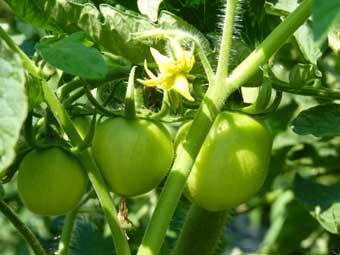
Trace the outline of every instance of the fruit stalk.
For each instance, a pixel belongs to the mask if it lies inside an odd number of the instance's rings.
[[[77,213],[77,209],[76,209],[67,214],[65,218],[61,236],[57,253],[59,255],[66,255],[68,254],[69,246],[73,228]]]

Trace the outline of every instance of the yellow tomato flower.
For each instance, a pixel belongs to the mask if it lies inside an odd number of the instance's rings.
[[[144,64],[145,70],[150,79],[144,80],[137,80],[142,84],[146,86],[153,87],[158,87],[164,90],[174,90],[185,98],[190,101],[194,101],[194,98],[191,96],[189,88],[189,82],[187,76],[191,70],[195,62],[194,55],[185,51],[180,45],[177,41],[172,41],[171,45],[171,49],[173,53],[173,58],[163,55],[160,52],[153,48],[150,48],[151,53],[156,62],[159,69],[159,73],[157,76],[148,69],[146,60]]]

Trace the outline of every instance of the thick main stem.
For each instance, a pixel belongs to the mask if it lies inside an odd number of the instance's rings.
[[[39,241],[29,228],[25,225],[10,207],[2,200],[0,200],[0,211],[5,215],[7,219],[9,219],[31,248],[36,255],[47,255],[47,254],[41,245]]]
[[[137,255],[148,255],[159,254],[160,249],[164,239],[165,234],[183,190],[187,176],[188,176],[198,152],[216,116],[221,109],[226,99],[236,90],[242,85],[257,71],[258,67],[267,61],[270,56],[284,44],[285,40],[291,36],[298,27],[300,27],[309,16],[311,11],[311,0],[306,0],[278,26],[255,51],[246,58],[232,73],[229,78],[224,81],[215,82],[215,86],[210,86],[194,119],[186,139],[178,146],[176,158],[163,189],[158,203],[147,229]]]
[[[140,255],[154,255],[159,254],[165,235],[168,226],[170,222],[182,193],[187,177],[204,139],[209,130],[212,123],[219,111],[222,107],[225,99],[234,91],[226,87],[224,82],[217,82],[217,79],[214,79],[214,84],[210,84],[209,88],[201,104],[197,114],[188,133],[187,138],[178,147],[176,154],[177,156],[168,177],[162,192],[158,203],[150,222],[148,226],[141,245],[137,254]],[[228,67],[221,67],[229,64],[229,59],[235,8],[236,4],[236,0],[229,0],[224,27],[226,28],[223,32],[222,39],[223,41],[221,45],[221,54],[227,55],[219,59],[223,62],[218,64],[218,69],[223,80]],[[224,94],[220,93],[223,87],[227,89]]]
[[[186,217],[186,220],[176,245],[173,255],[209,255],[214,254],[214,252],[217,248],[221,237],[225,228],[225,224],[227,220],[229,215],[228,211],[212,212],[206,210],[200,207],[193,203]]]

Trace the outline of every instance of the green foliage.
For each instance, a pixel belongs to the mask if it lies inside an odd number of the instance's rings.
[[[141,13],[149,17],[151,21],[155,22],[156,21],[157,21],[159,6],[163,0],[151,0],[153,1],[147,0],[139,0],[137,1],[138,5],[138,8]]]
[[[97,49],[87,47],[82,43],[85,39],[85,34],[82,32],[77,32],[59,40],[56,38],[49,38],[36,45],[36,47],[41,56],[50,64],[64,71],[69,74],[76,75],[85,79],[103,79],[107,73],[107,67],[100,53]]]
[[[316,41],[321,41],[327,36],[327,32],[331,29],[332,25],[339,23],[340,19],[340,2],[336,0],[322,1],[324,0],[314,0],[313,3],[312,13],[312,17],[314,22],[313,30],[313,34],[314,36]]]
[[[305,204],[310,213],[320,224],[323,228],[332,233],[336,234],[340,234],[340,220],[340,202],[339,198],[340,188],[339,184],[329,185],[324,185],[308,179],[302,178],[301,176],[297,175],[294,182],[294,192],[297,198],[298,199]]]
[[[339,126],[340,120],[340,105],[336,104],[327,104],[323,105],[319,105],[301,112],[292,123],[293,129],[297,134],[304,135],[311,134],[318,137],[327,136],[338,135],[340,132]]]
[[[19,56],[8,49],[4,43],[0,40],[0,85],[0,130],[1,134],[0,147],[0,179],[4,176],[6,168],[12,163],[15,158],[15,146],[19,138],[20,131],[23,123],[26,117],[28,108],[27,99],[25,91],[25,77],[23,67]]]
[[[270,124],[274,139],[268,175],[262,188],[255,196],[232,210],[220,247],[214,254],[276,254],[289,255],[332,254],[339,248],[340,218],[339,191],[340,139],[340,107],[340,49],[339,24],[340,6],[338,0],[313,0],[312,15],[297,31],[280,36],[282,25],[303,1],[297,0],[275,0],[239,1],[237,16],[233,31],[232,50],[229,68],[232,79],[250,77],[241,85],[248,88],[236,88],[227,100],[221,99],[225,88],[233,87],[233,82],[226,84],[223,77],[212,85],[214,74],[209,77],[207,70],[214,72],[218,63],[224,12],[224,1],[188,0],[184,1],[172,0],[133,1],[113,0],[6,0],[0,1],[1,25],[6,32],[1,32],[0,49],[0,178],[0,200],[12,208],[34,233],[49,254],[56,254],[62,229],[72,229],[68,255],[117,254],[130,254],[121,248],[127,243],[116,217],[116,210],[129,218],[121,225],[129,238],[128,244],[132,254],[137,253],[141,243],[148,244],[143,238],[154,213],[157,217],[174,213],[170,226],[164,220],[155,221],[153,238],[162,241],[162,232],[168,226],[162,247],[154,247],[155,242],[143,246],[163,255],[172,254],[184,224],[191,224],[185,219],[191,202],[180,196],[189,164],[177,160],[183,158],[194,159],[200,141],[191,137],[206,137],[202,134],[209,129],[219,103],[223,111],[252,109],[260,99],[262,108],[271,110],[247,112],[260,121],[264,119]],[[118,196],[110,196],[91,156],[92,134],[99,121],[124,116],[126,105],[125,96],[130,69],[136,65],[135,79],[145,79],[150,73],[143,67],[144,61],[153,74],[159,72],[150,53],[150,46],[171,57],[178,56],[169,46],[170,40],[178,41],[185,54],[194,52],[195,64],[187,76],[194,103],[174,96],[171,90],[161,90],[158,86],[151,88],[135,83],[136,117],[165,124],[175,133],[185,121],[200,117],[190,137],[178,147],[174,169],[155,189],[144,195],[127,199],[125,212]],[[52,140],[66,147],[79,158],[86,169],[92,184],[75,213],[77,217],[73,228],[65,223],[65,217],[39,217],[29,212],[20,200],[16,186],[16,172],[26,153]],[[0,218],[0,255],[27,255],[33,253],[5,216]],[[215,244],[216,239],[210,235],[211,240],[195,241],[182,240],[185,247],[193,247],[199,251],[210,241]],[[243,193],[239,183],[234,183],[237,191],[231,192],[231,185],[218,195],[236,197]],[[271,43],[274,28],[278,44],[286,42],[280,50],[278,46],[257,48],[267,37],[266,44]],[[196,224],[197,230],[189,228],[187,232],[195,240],[199,231],[204,240],[204,224]],[[233,76],[233,72],[246,58],[249,70]],[[79,125],[78,119],[86,120],[80,132],[85,141],[80,140],[73,125]],[[276,106],[271,108],[275,95],[284,93]],[[124,142],[133,139],[131,134],[118,136]],[[132,176],[124,176],[124,182],[134,186]],[[118,155],[106,150],[108,161]],[[149,157],[158,160],[156,146]],[[218,161],[219,165],[226,165],[227,154]],[[219,185],[212,182],[207,188],[209,192]],[[148,169],[148,163],[142,160],[136,163]],[[262,101],[257,92],[266,88]],[[216,152],[212,157],[212,166],[220,154]],[[159,204],[166,209],[159,215]],[[216,228],[222,231],[224,226],[217,223]],[[168,183],[175,184],[169,193]],[[249,162],[249,158],[242,158],[241,163]],[[175,192],[180,203],[173,200]],[[221,176],[216,172],[216,183]],[[30,115],[23,127],[29,109]],[[113,129],[110,134],[120,134]],[[194,222],[201,222],[199,215]],[[256,57],[264,53],[262,60]],[[218,85],[221,91],[213,90]],[[91,125],[89,116],[94,116]],[[243,154],[240,149],[234,154]]]

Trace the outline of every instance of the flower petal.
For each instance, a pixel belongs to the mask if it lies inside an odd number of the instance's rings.
[[[157,50],[151,47],[150,50],[153,57],[156,62],[157,65],[161,73],[167,72],[167,65],[169,65],[169,63],[173,62],[173,60],[164,55],[163,55]]]
[[[145,80],[137,79],[138,81],[139,82],[144,85],[150,87],[158,86],[164,89],[168,89],[169,88],[164,88],[164,84],[168,84],[169,83],[173,84],[172,80],[173,78],[173,76],[172,75],[164,76],[166,75],[161,75],[152,79]]]
[[[174,90],[180,94],[186,99],[189,101],[195,101],[195,99],[191,96],[189,88],[189,83],[184,74],[177,74],[175,77],[173,87]]]
[[[144,68],[149,77],[153,79],[157,77],[148,69],[147,65],[147,61],[145,59],[144,64]]]

